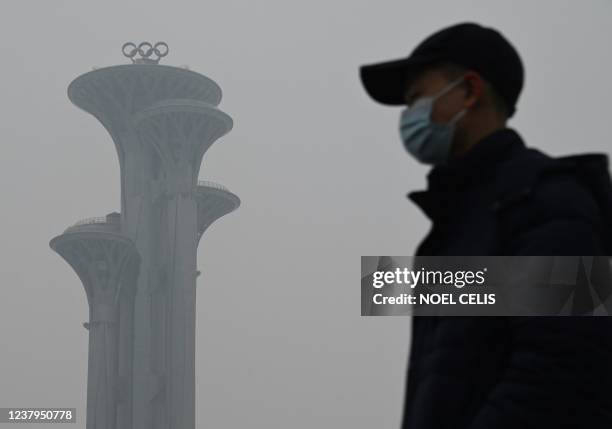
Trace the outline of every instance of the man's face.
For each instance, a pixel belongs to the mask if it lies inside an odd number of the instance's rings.
[[[407,105],[411,106],[418,98],[434,96],[441,92],[447,86],[452,82],[440,69],[429,69],[422,72],[406,86],[404,93],[404,99]],[[431,117],[433,122],[445,123],[450,121],[455,115],[465,107],[465,90],[462,85],[458,85],[434,101]]]

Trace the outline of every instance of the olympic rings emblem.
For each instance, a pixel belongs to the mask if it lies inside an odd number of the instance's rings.
[[[137,46],[131,42],[127,42],[122,47],[122,52],[125,57],[132,59],[133,63],[139,60],[146,60],[157,63],[160,59],[168,54],[169,50],[167,43],[163,42],[158,42],[153,45],[148,42],[142,42]],[[138,53],[141,58],[134,58]],[[151,56],[155,55],[155,57]]]

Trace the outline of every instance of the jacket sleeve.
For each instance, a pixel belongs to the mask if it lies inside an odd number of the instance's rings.
[[[472,429],[539,428],[597,428],[612,427],[612,317],[565,316],[543,317],[507,317],[507,327],[511,340],[511,348],[504,371],[468,427]],[[511,255],[604,255],[599,233],[600,223],[596,203],[585,188],[568,176],[552,178],[538,185],[530,198],[517,208],[515,227],[512,231]]]

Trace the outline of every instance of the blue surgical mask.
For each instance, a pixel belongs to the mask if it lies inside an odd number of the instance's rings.
[[[454,131],[456,122],[466,113],[466,108],[459,112],[447,123],[436,123],[431,121],[431,113],[435,101],[463,81],[463,76],[450,84],[433,97],[422,97],[401,112],[400,123],[400,135],[406,150],[421,163],[436,165],[446,163],[450,155]]]

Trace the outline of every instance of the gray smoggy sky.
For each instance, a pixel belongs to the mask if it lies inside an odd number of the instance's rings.
[[[84,427],[87,365],[87,331],[80,325],[89,318],[85,292],[72,268],[47,246],[50,239],[81,218],[104,215],[120,208],[119,165],[111,138],[95,118],[73,106],[66,96],[67,85],[77,76],[97,67],[128,63],[119,50],[125,41],[167,41],[171,51],[161,64],[184,65],[215,80],[224,90],[219,107],[234,118],[234,130],[214,143],[204,159],[199,178],[219,181],[242,198],[241,208],[213,224],[200,242],[197,308],[197,427],[326,428],[398,428],[402,411],[410,318],[360,318],[360,255],[411,255],[430,224],[404,194],[424,187],[427,169],[409,157],[402,148],[397,129],[400,108],[380,106],[369,99],[360,85],[358,66],[407,55],[421,39],[442,27],[466,20],[498,28],[518,48],[526,68],[526,84],[511,124],[529,144],[554,155],[610,151],[612,3],[607,0],[442,1],[286,0],[184,2],[4,1],[0,16],[2,67],[0,117],[2,208],[0,331],[0,407],[78,407],[78,427]]]

